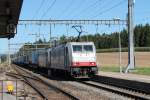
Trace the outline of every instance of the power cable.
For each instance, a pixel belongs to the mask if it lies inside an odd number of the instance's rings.
[[[34,19],[37,14],[38,16],[38,14],[40,11],[45,2],[45,0],[42,0],[40,5],[38,9],[36,11],[33,17],[31,18]]]
[[[56,2],[56,0],[54,0],[51,5],[49,5],[48,9],[44,12],[40,19],[41,19],[45,16],[47,16],[45,15],[49,12],[47,11],[50,11],[55,4]]]
[[[99,1],[100,2],[103,0],[98,0],[96,1],[90,5],[79,12],[77,13],[82,14],[88,11],[87,9],[91,8],[92,7],[97,5]],[[75,15],[76,17],[77,15],[78,14]],[[78,16],[79,16],[80,15],[78,15]],[[73,17],[74,17],[74,16],[73,15]]]
[[[86,0],[79,0],[80,2],[78,2],[78,5],[74,9],[73,12],[71,12],[71,14],[68,15],[71,15],[72,14],[72,15],[75,15],[73,13],[75,13],[75,14],[78,13],[79,9],[81,9],[81,7],[83,7],[86,4]],[[73,19],[74,16],[73,17],[69,17]],[[77,15],[77,16],[79,16]],[[78,10],[77,9],[78,9]],[[76,17],[76,16],[75,17]]]
[[[63,15],[61,14],[65,14],[66,13],[69,8],[70,10],[70,6],[71,8],[74,0],[71,0],[67,6],[65,8],[59,15],[59,17]]]
[[[107,6],[109,5],[107,4],[111,4],[115,1],[110,0],[112,1],[108,1],[108,3],[106,0],[105,4],[103,0],[103,5],[102,5],[98,8],[99,9],[95,11],[98,12],[102,10]],[[96,14],[95,13],[96,12],[92,12],[93,14],[90,15],[92,15]],[[90,11],[88,14],[88,15],[91,13]],[[93,8],[96,9],[96,8],[97,7]]]
[[[123,0],[118,3],[109,8],[104,10],[97,14],[98,15],[93,16],[94,18],[107,12],[108,12],[113,9],[119,6],[125,2],[127,0]]]
[[[72,4],[70,8],[67,13],[67,15],[62,18],[65,18],[69,16],[69,18],[71,14],[75,12],[78,8],[77,9],[76,5],[74,6],[72,5],[76,4],[76,2],[72,2]],[[82,0],[79,1],[81,2]],[[76,0],[72,0],[74,1]],[[80,4],[81,4],[81,3],[80,2]],[[71,10],[71,8],[72,8],[72,9]]]

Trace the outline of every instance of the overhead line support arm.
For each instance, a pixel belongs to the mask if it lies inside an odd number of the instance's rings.
[[[89,24],[102,25],[100,24],[105,25],[127,25],[127,20],[19,20],[18,25],[21,25],[32,24],[30,25],[34,24],[38,25],[45,24],[45,25],[48,24],[66,24],[64,25],[69,24]]]

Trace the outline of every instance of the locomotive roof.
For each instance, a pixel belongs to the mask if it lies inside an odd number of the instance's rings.
[[[68,42],[65,44],[61,44],[51,48],[47,49],[48,51],[52,49],[54,49],[67,45],[94,45],[94,43],[92,42]]]
[[[76,45],[81,45],[88,44],[93,45],[95,43],[91,42],[70,42],[67,44]]]

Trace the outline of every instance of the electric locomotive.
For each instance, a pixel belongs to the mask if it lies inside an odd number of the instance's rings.
[[[48,50],[48,61],[50,69],[49,73],[50,72],[51,73],[55,71],[61,70],[68,73],[73,77],[79,78],[82,77],[90,77],[94,75],[98,72],[98,70],[96,62],[96,50],[93,42],[68,42],[68,43],[61,45],[55,47]]]

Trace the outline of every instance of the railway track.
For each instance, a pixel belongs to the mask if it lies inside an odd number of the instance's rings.
[[[145,82],[141,82],[132,80],[123,79],[110,77],[104,76],[100,76],[96,75],[96,76],[92,78],[92,81],[101,83],[110,85],[126,89],[141,93],[148,94],[149,96],[150,92],[150,83]]]
[[[80,83],[86,84],[86,85],[101,89],[115,93],[125,96],[132,98],[138,100],[136,99],[141,100],[150,100],[150,96],[147,96],[147,95],[136,92],[131,91],[116,87],[112,86],[110,86],[103,84],[90,81],[86,82],[81,81],[83,82]]]
[[[84,81],[82,80],[78,81],[78,80],[74,82],[79,82],[77,83],[82,84],[86,86],[86,85],[94,88],[100,89],[111,92],[117,94],[121,95],[122,96],[138,100],[150,100],[150,96],[147,91],[145,94],[141,89],[141,91],[138,89],[134,90],[136,89],[132,89],[126,86],[121,87],[121,85],[116,86],[118,85],[116,83],[114,86],[114,84],[107,82],[103,80],[103,82],[100,81],[99,78],[92,78],[94,79]],[[26,70],[19,67],[16,68],[17,72],[19,71],[17,70],[20,70],[19,73],[22,69],[22,71],[28,73],[30,75],[26,75],[25,73],[20,75],[21,76],[25,78],[34,80],[40,82],[44,82],[44,84],[45,84],[49,87],[51,87],[56,90],[62,93],[71,99],[75,100],[79,100],[79,98],[76,98],[79,96],[75,96],[71,94],[70,93],[72,92],[67,92],[52,85],[53,83],[51,84],[43,79],[39,78],[37,74],[33,75],[29,72],[31,71],[29,71],[26,72]],[[44,98],[48,97],[46,96],[44,97],[42,98]],[[42,94],[40,95],[44,95],[46,94]],[[49,100],[48,98],[45,100]]]
[[[131,88],[132,87],[124,86],[122,84],[122,86],[118,84],[119,85],[115,84],[115,85],[108,82],[101,82],[95,78],[96,79],[93,79],[89,81],[80,81],[82,80],[78,81],[78,82],[89,86],[101,89],[115,93],[119,94],[120,95],[121,95],[138,100],[150,100],[150,96],[147,92],[143,92],[143,90]]]
[[[14,77],[23,79],[26,83],[30,85],[33,89],[37,91],[40,96],[45,100],[61,99],[70,100],[70,99],[73,100],[79,100],[78,98],[67,92],[49,83],[45,80],[38,77],[38,76],[31,72],[17,66],[18,67],[14,66],[13,66],[17,73],[18,74],[10,73],[6,73],[9,75]]]
[[[6,73],[6,75],[17,78],[18,79],[22,79],[22,81],[23,81],[34,89],[43,99],[48,100],[46,95],[44,94],[43,93],[40,89],[39,90],[37,86],[32,84],[32,82],[28,79],[36,80],[37,82],[37,80],[31,77],[27,77],[23,75],[14,73]]]
[[[80,99],[81,100],[111,100],[109,99],[116,100],[121,100],[123,97],[116,95],[113,98],[110,96],[109,95],[114,95],[111,93],[106,93],[104,90],[104,92],[100,90],[96,90],[95,92],[95,90],[92,86],[91,89],[89,86],[87,89],[86,85],[82,85],[82,84],[75,81],[71,79],[71,82],[70,79],[65,79],[67,78],[60,76],[61,77],[54,76],[56,77],[46,78],[45,74],[44,76],[42,75],[43,76],[36,74],[35,75],[34,79],[31,75],[29,76],[24,74],[21,76],[25,77],[30,78],[34,80],[37,80],[36,77],[38,77],[38,82],[39,81],[41,80],[41,77],[45,80],[47,84],[52,84],[56,86],[54,87],[60,88],[63,92],[65,89],[65,93],[70,94],[71,94],[71,99],[76,100]],[[41,74],[43,73],[38,72]],[[21,68],[19,67],[18,67],[19,69]],[[24,70],[26,71],[25,68]],[[109,94],[107,95],[105,94]],[[72,97],[73,95],[73,99]],[[29,72],[30,74],[30,71]],[[119,99],[116,99],[117,98]]]

